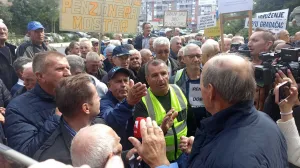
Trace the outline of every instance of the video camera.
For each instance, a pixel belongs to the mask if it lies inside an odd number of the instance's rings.
[[[297,83],[300,82],[300,64],[298,60],[300,56],[300,48],[283,48],[280,53],[261,53],[259,57],[259,59],[263,61],[262,65],[259,65],[255,66],[255,78],[258,86],[263,87],[267,85],[269,85],[273,83],[275,79],[275,74],[280,70],[287,75],[287,69],[290,69]],[[277,59],[278,61],[275,60]]]
[[[247,44],[236,43],[232,43],[230,48],[230,52],[228,53],[238,53],[243,56],[247,57],[251,59],[250,51],[247,45]]]

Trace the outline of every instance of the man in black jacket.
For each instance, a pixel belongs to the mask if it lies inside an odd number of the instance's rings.
[[[170,57],[170,44],[169,40],[165,37],[159,37],[155,39],[153,45],[156,57],[154,58],[156,59],[160,59],[167,63],[168,68],[169,76],[172,76],[176,74],[176,71],[180,69],[179,64],[177,61]],[[138,74],[137,79],[138,77],[137,81],[147,85],[148,87],[148,84],[145,77],[145,65],[143,65],[139,71]]]
[[[33,158],[39,161],[43,161],[51,158],[62,162],[66,164],[71,164],[70,148],[71,144],[73,138],[80,129],[87,126],[91,125],[95,123],[103,123],[105,121],[99,118],[95,119],[100,112],[100,99],[96,90],[95,84],[90,76],[86,74],[81,74],[73,76],[61,80],[56,88],[56,102],[58,109],[62,114],[58,128],[54,132],[48,139],[40,148],[34,155]]]
[[[138,50],[145,49],[143,48],[150,49],[149,42],[150,38],[152,37],[156,37],[156,35],[151,33],[151,24],[146,22],[145,23],[144,22],[142,26],[143,32],[143,33],[136,37],[134,41],[134,48]]]
[[[6,42],[8,38],[8,30],[5,24],[4,23],[0,23],[0,77],[8,90],[12,90],[11,89],[15,83],[17,83],[18,78],[14,70],[12,65],[16,58],[15,52],[16,46],[13,45]]]

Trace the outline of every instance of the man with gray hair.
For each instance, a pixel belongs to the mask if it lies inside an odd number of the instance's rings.
[[[11,88],[11,95],[13,95],[20,89],[24,87],[24,81],[22,76],[23,74],[24,69],[24,65],[30,62],[32,62],[32,59],[27,57],[20,57],[14,61],[13,66],[14,69],[18,77],[19,78],[17,83]]]
[[[104,168],[106,164],[110,157],[114,155],[121,155],[122,151],[122,146],[120,143],[120,138],[112,128],[103,124],[95,124],[95,125],[83,128],[77,133],[72,142],[70,150],[72,162],[73,166],[81,166],[86,164],[93,168]]]
[[[102,69],[103,67],[103,62],[100,57],[96,52],[89,52],[86,57],[85,63],[86,65],[86,72],[91,75],[95,76],[98,80],[100,80],[108,73]]]
[[[175,36],[171,38],[170,43],[170,57],[171,57],[176,60],[177,60],[177,56],[179,51],[182,47],[182,42],[180,37],[179,36]]]
[[[170,57],[170,43],[167,37],[159,37],[154,40],[154,45],[153,43],[155,55],[156,56],[155,59],[159,59],[165,62],[168,68],[168,70],[169,76],[170,76],[174,75],[179,68],[179,64],[177,61]],[[138,74],[138,80],[139,82],[147,84],[147,82],[145,76],[145,66],[143,66],[140,70]]]
[[[54,96],[55,96],[55,89],[60,79],[65,77],[70,76],[69,65],[65,55],[55,51],[50,51],[48,52],[39,52],[33,59],[33,71],[35,74],[37,79],[37,83],[33,89],[17,97],[10,102],[6,109],[6,121],[4,125],[4,130],[6,134],[8,145],[15,150],[20,152],[32,158],[34,154],[42,145],[52,133],[58,125],[59,117],[55,114],[56,104]]]
[[[183,150],[191,151],[189,158],[189,168],[201,167],[205,168],[218,167],[242,167],[246,168],[261,167],[288,167],[287,154],[287,146],[284,138],[282,134],[274,121],[266,114],[256,110],[254,106],[254,98],[256,85],[253,66],[251,62],[240,56],[233,54],[222,54],[212,58],[204,65],[202,73],[200,86],[204,103],[206,110],[213,116],[201,121],[201,127],[197,131],[194,141],[183,141],[180,145]],[[190,145],[194,144],[192,150]]]
[[[142,58],[142,65],[146,64],[148,62],[153,59],[153,57],[152,52],[148,49],[142,49],[141,51],[140,49],[140,53]]]
[[[71,75],[75,75],[83,73],[87,73],[85,71],[85,66],[84,59],[76,55],[68,55],[66,57],[70,66],[70,69]],[[89,75],[93,80],[95,83],[96,89],[100,98],[104,97],[108,90],[107,85],[102,82],[95,77],[96,76],[90,75]]]
[[[176,74],[170,78],[170,83],[175,84],[180,87],[182,91],[185,95],[188,100],[187,124],[188,131],[187,136],[194,136],[198,125],[200,127],[200,120],[201,120],[209,116],[206,112],[203,101],[200,85],[201,67],[200,68],[202,52],[199,46],[191,43],[184,47],[183,54],[183,62],[185,63],[186,67],[182,69],[178,70]]]
[[[80,44],[80,49],[81,57],[85,59],[87,54],[87,53],[92,51],[92,43],[91,41],[87,39],[82,39],[84,40],[81,40],[79,44]]]
[[[15,46],[11,44],[7,43],[8,35],[8,30],[7,26],[3,23],[0,23],[0,78],[3,82],[8,90],[12,90],[11,89],[16,82],[17,84],[18,78],[12,66],[13,62],[16,60],[16,56],[15,52],[16,46]]]
[[[181,69],[185,67],[185,63],[183,61],[183,51],[185,47],[182,47],[179,51],[177,56],[177,60],[179,63],[180,70]]]
[[[142,63],[142,58],[140,52],[138,50],[132,49],[134,50],[130,50],[129,53],[130,53],[129,60],[129,69],[132,70],[132,71],[136,77],[137,75],[137,74],[141,67]]]
[[[106,58],[103,62],[104,64],[104,70],[107,72],[109,72],[114,66],[112,59],[112,57],[113,49],[117,46],[110,44],[105,48]]]

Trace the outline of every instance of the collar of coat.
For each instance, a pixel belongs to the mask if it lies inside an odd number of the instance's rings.
[[[51,95],[46,92],[42,89],[38,83],[37,83],[33,89],[32,88],[32,92],[38,96],[42,99],[49,101],[51,101],[55,102],[55,100],[54,96]]]
[[[201,130],[208,134],[213,135],[215,135],[227,128],[235,127],[235,126],[239,127],[242,126],[237,124],[237,122],[242,120],[246,118],[252,114],[253,112],[257,112],[257,111],[254,106],[254,101],[250,100],[252,101],[244,101],[237,103],[226,109],[222,110],[214,115],[201,121]],[[248,123],[239,122],[239,123],[246,124]]]

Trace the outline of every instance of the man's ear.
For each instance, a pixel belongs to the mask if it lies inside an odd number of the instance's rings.
[[[35,73],[37,81],[44,81],[43,76],[43,74],[39,72],[37,72]]]
[[[270,50],[273,45],[273,42],[272,41],[268,41],[266,44],[266,46],[267,48],[265,49]]]
[[[212,84],[208,84],[207,89],[208,89],[209,97],[210,102],[211,101],[215,100],[216,95],[216,91],[213,85]]]
[[[86,114],[90,114],[90,111],[88,103],[84,103],[83,105],[82,103],[82,111]]]

